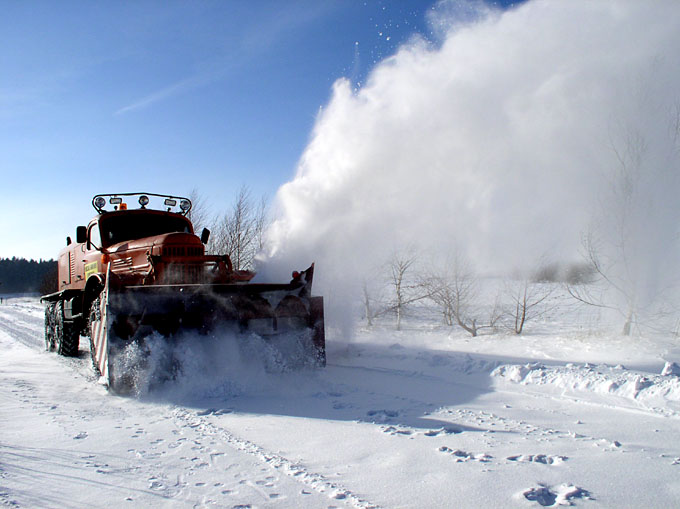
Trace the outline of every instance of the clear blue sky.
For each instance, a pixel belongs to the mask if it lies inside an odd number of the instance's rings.
[[[138,191],[183,194],[197,188],[216,212],[227,209],[238,189],[245,183],[255,195],[265,194],[272,198],[279,186],[292,178],[296,163],[307,142],[319,109],[328,101],[334,80],[346,76],[359,86],[375,63],[394,53],[397,47],[417,32],[429,40],[434,37],[425,15],[434,5],[433,0],[329,1],[31,1],[0,0],[0,197],[3,211],[0,221],[0,257],[53,258],[63,246],[66,235],[74,235],[75,225],[86,223],[94,213],[89,201],[97,193]]]

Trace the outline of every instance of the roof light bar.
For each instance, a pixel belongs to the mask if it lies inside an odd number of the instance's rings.
[[[159,198],[163,200],[163,204],[167,207],[167,212],[173,212],[185,215],[191,210],[192,204],[190,199],[182,197],[167,195],[163,195],[152,193],[119,193],[115,194],[100,194],[95,196],[92,201],[93,206],[100,215],[107,212],[104,208],[108,203],[113,206],[114,210],[127,210],[123,197],[130,196],[136,197],[142,209],[144,209],[151,204],[152,198]],[[159,202],[153,201],[159,205],[155,206],[151,205],[151,208],[158,209],[162,209]],[[179,202],[179,210],[173,208],[177,207]]]

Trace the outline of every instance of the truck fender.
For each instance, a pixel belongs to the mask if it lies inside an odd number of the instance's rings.
[[[84,315],[88,315],[90,305],[98,296],[104,287],[105,283],[105,273],[95,273],[88,278],[85,286],[83,298],[83,311]]]

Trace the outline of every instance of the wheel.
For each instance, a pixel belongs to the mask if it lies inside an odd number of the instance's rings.
[[[54,305],[53,310],[53,330],[54,334],[53,339],[54,349],[56,349],[58,353],[60,353],[63,334],[63,303],[60,301]]]
[[[56,349],[58,354],[64,356],[77,356],[79,345],[79,329],[78,324],[74,321],[66,320],[64,316],[63,301],[60,301],[56,307],[55,333]]]
[[[54,351],[55,347],[55,324],[54,315],[55,303],[48,303],[45,309],[45,351]]]

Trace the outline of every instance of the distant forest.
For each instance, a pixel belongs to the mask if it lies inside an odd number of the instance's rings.
[[[47,294],[57,291],[57,262],[53,260],[43,260],[37,261],[14,257],[10,259],[0,258],[0,294],[27,293],[34,293]]]

